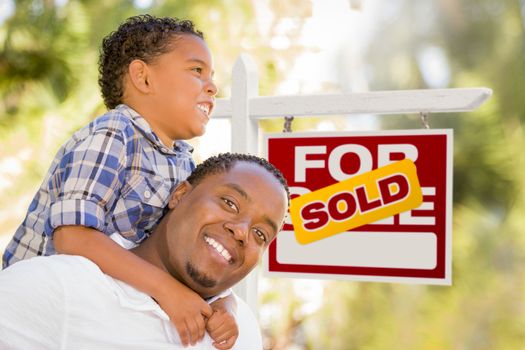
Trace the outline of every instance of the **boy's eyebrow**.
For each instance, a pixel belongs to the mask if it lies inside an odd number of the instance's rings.
[[[248,195],[243,189],[243,188],[238,185],[234,183],[227,183],[225,186],[234,190],[240,194],[246,201],[250,202],[252,201],[251,199]],[[279,232],[277,224],[266,215],[263,215],[264,220],[274,231],[275,232]]]
[[[204,61],[198,58],[190,58],[186,61],[190,62],[197,63],[206,67],[209,67],[209,65]],[[214,75],[215,71],[213,70],[211,70],[212,77]]]

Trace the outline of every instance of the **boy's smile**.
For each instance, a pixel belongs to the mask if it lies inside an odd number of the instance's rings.
[[[200,103],[196,106],[206,115],[204,116],[208,117],[212,108],[213,104],[207,103]]]

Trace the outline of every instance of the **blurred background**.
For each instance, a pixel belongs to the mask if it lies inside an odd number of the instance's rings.
[[[223,0],[103,0],[0,0],[0,252],[4,248],[20,222],[57,149],[74,131],[105,111],[97,84],[97,57],[101,39],[131,15],[146,13],[192,19],[203,32],[214,55],[219,97],[230,97],[231,69],[240,53],[248,53],[256,61],[260,79],[259,95],[265,95],[486,86],[494,90],[493,96],[476,112],[430,116],[431,128],[454,128],[453,285],[448,287],[360,282],[261,278],[259,318],[263,328],[265,349],[525,349],[525,130],[525,0]],[[421,128],[418,115],[381,116],[365,115],[339,116],[295,119],[292,130],[357,130]],[[195,140],[197,162],[229,148],[229,120],[211,120],[206,136]],[[263,131],[281,132],[283,121],[261,121]]]

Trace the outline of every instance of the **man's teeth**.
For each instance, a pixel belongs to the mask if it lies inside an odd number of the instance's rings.
[[[209,105],[205,104],[198,104],[197,107],[207,115],[209,114]]]
[[[232,257],[231,258],[231,254],[226,250],[226,248],[212,238],[206,236],[205,239],[205,241],[217,251],[226,261],[230,262]]]

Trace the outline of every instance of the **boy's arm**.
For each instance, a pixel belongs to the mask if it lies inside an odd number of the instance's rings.
[[[94,262],[103,272],[132,286],[154,298],[161,307],[168,315],[178,331],[182,345],[194,344],[203,338],[205,330],[204,317],[210,317],[212,313],[211,307],[196,293],[174,278],[168,273],[120,246],[104,234],[94,229],[83,226],[61,226],[54,231],[53,237],[55,248],[58,253],[83,256]]]
[[[211,306],[213,310],[213,315],[206,321],[206,329],[213,340],[213,345],[218,349],[223,350],[230,349],[235,343],[239,335],[239,331],[235,317],[237,306],[235,298],[233,294],[230,294],[226,296],[218,299],[211,303]]]

